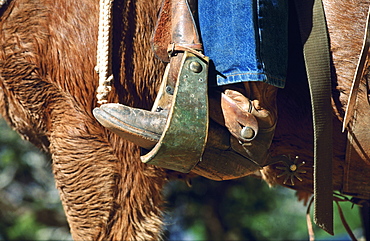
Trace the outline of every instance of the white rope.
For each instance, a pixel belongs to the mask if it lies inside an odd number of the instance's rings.
[[[97,94],[96,96],[99,104],[106,103],[108,94],[111,90],[111,84],[113,80],[113,76],[111,72],[111,66],[109,60],[110,60],[111,34],[112,8],[113,0],[100,0],[99,25],[98,33],[97,56],[97,64],[95,68],[99,76],[99,85],[97,89]]]

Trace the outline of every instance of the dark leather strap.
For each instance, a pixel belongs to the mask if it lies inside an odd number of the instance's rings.
[[[307,74],[311,95],[311,101],[313,117],[314,135],[314,207],[315,205],[314,218],[315,222],[320,228],[333,235],[333,208],[332,195],[333,191],[332,178],[332,121],[331,90],[330,57],[328,35],[323,5],[321,0],[306,1],[298,0],[295,2],[298,15],[302,39],[304,45],[303,50]]]

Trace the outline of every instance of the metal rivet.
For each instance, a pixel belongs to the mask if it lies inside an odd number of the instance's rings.
[[[292,172],[294,172],[298,169],[297,165],[293,164],[291,165],[289,166],[291,167],[289,167]]]
[[[194,72],[195,73],[200,73],[202,70],[202,66],[199,62],[195,61],[192,61],[189,66],[190,70]]]
[[[243,127],[240,133],[241,137],[245,138],[246,139],[252,139],[255,135],[255,131],[250,127],[247,126]]]
[[[166,86],[166,92],[171,95],[173,95],[173,88],[170,86]]]

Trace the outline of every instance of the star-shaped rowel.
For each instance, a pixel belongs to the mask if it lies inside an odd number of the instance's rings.
[[[276,177],[279,178],[285,176],[283,183],[283,184],[288,185],[294,186],[295,185],[294,181],[294,177],[300,181],[304,180],[300,177],[300,174],[305,173],[307,172],[305,170],[301,170],[300,167],[304,165],[306,163],[303,161],[298,164],[297,165],[299,158],[297,155],[292,161],[290,156],[289,154],[289,158],[285,159],[290,161],[280,161],[285,165],[283,166],[277,166],[276,168],[280,170],[283,170],[283,172]],[[287,183],[289,180],[291,184],[287,184]]]

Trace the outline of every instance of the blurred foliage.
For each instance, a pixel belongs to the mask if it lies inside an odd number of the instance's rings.
[[[169,182],[164,191],[167,211],[165,216],[166,228],[165,239],[170,240],[308,240],[305,215],[307,207],[297,201],[293,190],[281,187],[271,188],[261,180],[249,177],[231,181],[217,182],[198,177],[192,180],[192,187],[187,186],[184,182],[178,181]],[[50,157],[40,151],[27,142],[23,140],[0,119],[0,240],[67,240],[71,239],[67,222],[61,205],[52,174]],[[351,203],[341,205],[352,229],[360,228],[360,221],[357,208],[351,209]],[[337,214],[335,220],[335,230],[336,234],[346,233]],[[332,237],[315,227],[316,238],[324,240]]]
[[[0,119],[0,239],[11,240],[36,240],[71,239],[68,226],[55,184],[52,174],[50,158],[45,154],[41,152],[28,142],[21,139],[18,134],[10,129],[2,119]]]
[[[216,182],[201,178],[194,179],[191,188],[184,183],[170,183],[165,192],[168,203],[169,213],[166,221],[169,229],[167,236],[169,240],[296,240],[308,240],[306,217],[307,207],[296,200],[295,191],[280,186],[271,188],[261,180],[249,177],[236,180]],[[336,205],[334,209],[335,225],[335,238],[328,234],[314,225],[315,236],[317,240],[351,240],[347,234],[340,220]],[[358,207],[348,202],[341,202],[341,206],[347,221],[358,237],[362,236],[361,224]],[[311,207],[311,218],[314,212]],[[189,231],[184,234],[184,229]]]

